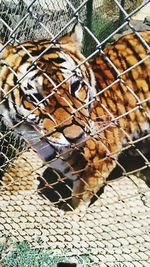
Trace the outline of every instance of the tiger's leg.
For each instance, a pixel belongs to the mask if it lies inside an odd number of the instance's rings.
[[[117,159],[121,151],[124,137],[124,133],[117,126],[113,126],[108,128],[102,132],[98,134],[97,138],[91,138],[86,141],[83,149],[84,153],[83,153],[85,158],[88,162],[87,167],[81,174],[79,179],[74,182],[72,204],[74,208],[82,201],[87,201],[91,199],[99,190],[103,189],[107,182],[107,179],[112,170],[116,167]]]
[[[108,128],[104,131],[98,134],[94,137],[89,137],[89,139],[83,142],[82,145],[78,146],[67,156],[63,159],[57,158],[52,162],[48,163],[46,167],[43,172],[38,178],[39,182],[38,188],[38,192],[45,197],[55,204],[60,208],[66,210],[71,210],[75,208],[82,202],[88,202],[93,196],[95,194],[105,186],[107,181],[107,178],[116,165],[116,160],[119,154],[122,147],[123,134],[119,127],[114,126]]]

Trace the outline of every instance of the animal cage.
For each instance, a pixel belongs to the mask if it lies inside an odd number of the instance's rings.
[[[78,267],[88,266],[99,267],[149,266],[150,262],[149,244],[150,240],[149,227],[150,218],[149,187],[150,183],[149,142],[149,111],[150,97],[149,93],[150,69],[150,24],[149,19],[150,1],[112,0],[27,0],[0,0],[0,152],[0,266],[4,267],[45,266],[61,267],[68,263]]]

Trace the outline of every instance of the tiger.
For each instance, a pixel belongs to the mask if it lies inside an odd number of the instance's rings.
[[[83,30],[79,23],[74,26],[72,30],[55,41],[44,40],[38,41],[27,41],[20,44],[14,44],[2,47],[2,52],[0,58],[0,80],[1,92],[0,99],[1,113],[6,119],[8,125],[17,129],[29,140],[40,156],[48,162],[48,166],[38,178],[39,182],[38,192],[51,200],[52,188],[51,184],[56,184],[59,180],[60,184],[53,187],[58,191],[61,208],[64,208],[64,201],[68,202],[69,207],[74,208],[78,207],[80,203],[90,201],[94,195],[106,185],[109,176],[118,163],[118,157],[126,146],[141,137],[148,135],[150,129],[149,124],[149,104],[150,94],[149,90],[150,70],[149,46],[150,42],[150,31],[125,34],[113,43],[108,45],[102,50],[100,45],[96,54],[88,59],[82,54],[83,40]],[[32,141],[33,131],[39,141],[38,147]],[[47,142],[41,154],[41,142]],[[66,199],[62,201],[63,196],[67,195]],[[51,151],[57,151],[56,155]]]
[[[47,136],[47,141],[46,145],[47,156],[42,159],[47,160],[54,157],[55,151],[61,151],[71,145],[69,143],[75,143],[84,138],[88,132],[86,128],[90,114],[88,104],[92,98],[94,93],[93,89],[95,80],[92,71],[87,62],[81,65],[80,64],[85,58],[77,47],[81,45],[80,38],[82,38],[82,32],[77,36],[72,29],[69,39],[65,36],[60,38],[57,43],[48,40],[34,41],[27,41],[20,44],[11,44],[5,47],[1,43],[0,66],[0,113],[4,116],[9,127],[13,127],[22,133],[31,132],[26,138],[33,144],[32,139],[32,133],[33,131],[38,139]],[[80,30],[78,25],[76,31]],[[38,151],[41,150],[36,147]]]

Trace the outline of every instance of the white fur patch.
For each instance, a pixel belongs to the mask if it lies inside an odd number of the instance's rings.
[[[141,129],[143,132],[148,132],[146,133],[150,132],[150,123],[149,122],[145,122],[140,125]]]
[[[55,137],[55,135],[52,135],[48,137],[49,141],[55,146],[59,149],[60,148],[62,147],[60,146],[69,146],[70,144],[61,132],[58,139],[58,137]]]
[[[8,110],[7,110],[3,104],[0,104],[0,114],[2,114],[5,120],[5,124],[9,126],[10,127],[14,126],[12,124],[12,122],[10,118],[10,114]]]
[[[75,27],[74,31],[75,35],[75,39],[77,39],[75,41],[81,45],[82,45],[83,39],[83,30],[80,24],[78,23]]]

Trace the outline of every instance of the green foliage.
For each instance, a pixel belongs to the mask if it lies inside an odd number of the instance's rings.
[[[104,41],[107,37],[117,29],[120,25],[124,23],[124,15],[123,13],[116,4],[114,0],[105,0],[98,8],[94,8],[94,1],[93,4],[93,9],[91,9],[87,10],[86,24],[99,41],[100,42]],[[84,50],[84,54],[87,56],[96,50],[96,43],[91,36],[87,33],[85,33]],[[128,14],[132,11],[142,3],[142,0],[137,0],[133,1],[128,0],[120,1],[120,2]],[[122,30],[122,32],[126,30],[125,26]],[[113,41],[110,38],[109,42]]]
[[[68,254],[68,250],[62,252],[62,255],[58,254],[54,251],[50,250],[45,250],[42,248],[31,247],[26,241],[22,241],[24,242],[17,242],[13,247],[9,249],[10,248],[2,244],[0,247],[0,262],[0,266],[9,267],[56,267],[59,262],[65,262],[71,263],[75,262],[78,264],[82,264],[79,266],[88,266],[88,263],[90,263],[89,255],[85,254],[81,256],[65,256]]]
[[[111,33],[117,29],[118,25],[118,20],[114,21],[113,21],[110,19],[103,17],[100,12],[99,14],[95,14],[94,18],[92,21],[91,30],[92,32],[96,37],[99,41],[100,42],[104,41]],[[87,56],[91,53],[96,50],[96,47],[97,43],[91,37],[89,34],[86,34],[84,40],[84,45],[85,49],[84,50],[84,54]]]

